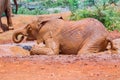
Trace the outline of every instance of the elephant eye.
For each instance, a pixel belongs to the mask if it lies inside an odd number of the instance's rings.
[[[39,24],[38,22],[38,27],[41,26],[40,22]]]
[[[31,31],[32,29],[30,26],[29,30]]]

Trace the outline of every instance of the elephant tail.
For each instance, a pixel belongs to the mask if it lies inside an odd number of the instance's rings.
[[[14,0],[14,3],[16,7],[16,9],[15,13],[17,14],[18,8],[17,0]]]

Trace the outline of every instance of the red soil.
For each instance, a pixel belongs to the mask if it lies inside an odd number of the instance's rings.
[[[114,55],[108,54],[104,54],[92,55],[88,54],[86,55],[81,56],[71,55],[56,55],[52,56],[44,55],[28,56],[24,57],[0,57],[0,80],[120,80],[120,58],[119,54]],[[0,44],[3,45],[6,43],[13,43],[11,39],[11,37],[14,31],[18,29],[22,27],[31,21],[35,16],[28,16],[22,15],[18,15],[12,18],[13,22],[15,29],[15,30],[11,31],[7,31],[1,34],[0,35]],[[120,33],[116,31],[115,31],[110,34],[113,37],[111,38],[119,37],[120,35]],[[63,13],[64,14],[61,14],[66,20],[68,16],[68,12],[67,14]],[[2,17],[3,23],[6,23],[6,19]],[[14,52],[21,52],[18,50],[13,48]],[[5,54],[4,53],[4,52],[0,52],[1,53]],[[57,15],[55,14],[56,15],[51,15],[53,16]],[[44,16],[46,16],[45,14]]]

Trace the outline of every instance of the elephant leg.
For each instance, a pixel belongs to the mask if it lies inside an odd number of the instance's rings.
[[[4,32],[2,28],[1,16],[0,17],[0,33]]]
[[[12,6],[10,0],[9,0],[8,4],[9,10],[10,8],[10,13],[11,17],[14,17],[14,14],[12,12]]]
[[[10,11],[11,17],[14,17],[14,15],[12,11],[12,6],[10,6]]]
[[[11,16],[10,8],[9,5],[5,11],[6,16],[7,18],[7,22],[8,24],[9,30],[13,30],[14,29],[13,26]]]
[[[88,50],[89,46],[85,45],[78,51],[77,55],[78,53],[78,55],[82,54],[86,54],[90,53]]]
[[[48,38],[50,39],[46,39],[45,42],[45,46],[44,47],[38,46],[40,45],[34,46],[33,47],[30,52],[30,54],[44,54],[51,55],[55,55],[59,54],[59,43],[52,38]]]
[[[45,43],[46,47],[51,48],[53,51],[55,55],[59,54],[59,48],[60,46],[58,40],[56,40],[52,38],[49,38],[45,40]]]
[[[36,46],[33,46],[30,52],[31,55],[36,55],[34,54],[41,55],[53,55],[54,53],[52,49],[50,48],[42,47],[38,45],[34,45]]]
[[[92,53],[96,53],[100,52],[105,51],[106,47],[108,43],[105,39],[100,39],[96,40],[92,39],[93,40],[90,40],[84,44],[82,48],[78,51],[78,54],[85,54]]]

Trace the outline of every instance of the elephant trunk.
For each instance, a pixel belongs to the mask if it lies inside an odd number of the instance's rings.
[[[23,41],[25,34],[23,34],[23,31],[17,31],[13,33],[12,39],[15,43],[19,43]]]

